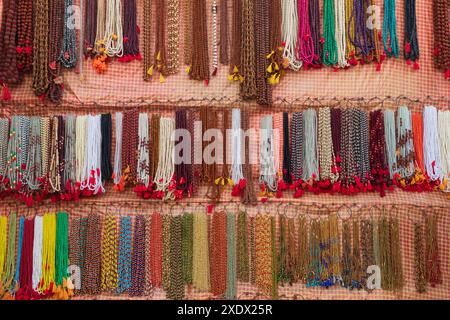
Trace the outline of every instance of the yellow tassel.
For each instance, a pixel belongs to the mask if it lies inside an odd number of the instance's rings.
[[[150,76],[154,75],[153,74],[154,66],[153,65],[150,67],[149,68],[147,71],[147,74]]]
[[[67,281],[67,287],[69,290],[73,290],[74,288],[74,286],[70,278],[68,278]]]
[[[233,73],[238,73],[239,70],[238,70],[237,66],[234,66],[233,71]]]
[[[161,56],[160,52],[158,52],[156,58],[157,61],[160,61],[161,60]]]
[[[220,178],[215,179],[215,184],[218,185],[219,185],[222,179],[222,177],[218,177]]]
[[[191,70],[191,66],[188,66],[188,68],[187,66],[185,70],[187,74],[189,74]]]
[[[273,56],[275,52],[273,51],[265,57],[268,59],[269,59]]]
[[[239,80],[241,83],[244,82],[244,78],[245,80],[244,76],[240,75],[239,76]]]
[[[269,64],[269,65],[266,70],[267,70],[268,73],[272,73],[273,71],[273,66],[272,68],[273,63]]]
[[[279,67],[277,63],[274,63],[275,67],[275,70],[278,71],[279,71]]]
[[[165,83],[165,79],[163,75],[161,73],[160,75],[160,80],[159,78],[160,83]]]
[[[234,74],[230,74],[229,76],[228,74],[228,79],[229,81],[233,81],[234,79]]]

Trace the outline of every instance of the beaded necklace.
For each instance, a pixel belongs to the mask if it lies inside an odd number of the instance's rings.
[[[352,276],[352,271],[351,238],[351,227],[349,221],[343,221],[342,242],[342,285],[347,288],[351,288]]]
[[[219,43],[220,47],[219,58],[220,63],[224,65],[229,65],[229,37],[228,32],[229,34],[228,17],[228,0],[220,0],[219,5],[220,24],[219,29],[220,29],[219,38]]]
[[[59,0],[48,0],[48,7],[49,11],[48,22],[49,26],[48,33],[48,59],[49,63],[48,68],[48,77],[50,82],[47,93],[48,98],[54,103],[59,102],[62,97],[62,84],[63,80],[61,76],[61,65],[59,59],[60,56],[62,43],[64,26],[64,2]],[[37,17],[38,21],[43,17]]]
[[[423,135],[424,139],[423,143],[424,151],[424,163],[427,174],[432,181],[438,181],[442,180],[441,160],[439,148],[438,117],[438,112],[435,106],[425,106],[423,113],[423,119],[424,126]],[[410,138],[412,140],[412,132]]]
[[[254,99],[256,95],[256,85],[255,62],[255,35],[254,12],[254,0],[243,0],[242,5],[242,33],[243,31],[241,49],[241,67],[243,79],[240,83],[240,96],[244,99]]]
[[[41,129],[41,117],[32,117],[30,121],[30,128],[29,149],[27,162],[26,167],[26,176],[28,189],[31,191],[38,190],[41,188],[43,175],[42,174],[41,157],[42,159],[41,150],[41,139],[40,135]]]
[[[192,0],[192,23],[196,25],[192,29],[192,50],[191,65],[188,69],[188,72],[191,79],[205,81],[205,84],[208,84],[210,78],[209,67],[208,40],[207,28],[206,13],[206,2],[201,0]]]
[[[131,286],[131,276],[132,262],[131,258],[132,252],[132,232],[131,217],[127,216],[120,217],[119,242],[118,256],[117,279],[117,286],[116,293],[120,294],[128,291]]]
[[[335,65],[338,61],[338,56],[336,39],[335,32],[335,7],[334,0],[324,0],[324,10],[323,14],[324,16],[323,20],[324,26],[324,38],[323,59],[323,63],[327,66]]]
[[[272,192],[277,190],[278,184],[277,174],[275,166],[274,142],[273,127],[273,120],[272,116],[266,116],[261,119],[260,144],[260,175],[259,179],[261,184],[262,182],[267,189]]]
[[[370,140],[369,151],[371,174],[373,178],[372,183],[379,192],[381,196],[384,196],[384,191],[389,183],[389,172],[387,167],[385,149],[386,151],[385,136],[384,118],[382,110],[376,110],[370,113],[370,123],[369,128]]]
[[[250,271],[249,268],[249,252],[247,235],[248,233],[248,219],[246,211],[241,211],[238,213],[237,232],[237,267],[236,265],[237,273],[237,280],[243,282],[249,282]]]
[[[102,179],[109,182],[112,176],[111,156],[112,134],[112,119],[111,114],[102,114],[101,117],[101,159],[101,169]]]
[[[433,214],[426,217],[425,238],[426,272],[426,278],[428,283],[433,287],[437,285],[442,283],[442,273],[441,271],[439,254],[438,237],[437,214]]]
[[[311,33],[311,37],[314,44],[314,55],[313,66],[317,67],[322,65],[323,57],[324,42],[321,37],[321,30],[319,0],[309,0],[309,20]]]
[[[183,51],[184,64],[189,66],[191,64],[192,52],[193,23],[192,19],[193,13],[192,0],[183,1],[183,7],[181,11],[183,15],[184,25],[184,53]]]
[[[160,213],[153,213],[151,217],[151,240],[150,244],[151,246],[150,250],[151,256],[151,280],[153,287],[161,287],[162,283],[162,229],[162,218]]]
[[[266,56],[270,63],[266,70],[269,84],[278,84],[282,75],[284,74],[284,68],[286,68],[289,61],[283,58],[284,47],[282,43],[282,11],[281,0],[274,0],[268,2],[269,24],[269,43],[270,53]]]
[[[168,40],[167,49],[167,71],[170,75],[178,72],[179,64],[179,30],[180,16],[179,12],[180,0],[167,0],[167,42]]]
[[[297,268],[298,280],[303,281],[301,282],[306,282],[308,276],[309,262],[308,234],[307,226],[306,221],[306,217],[300,215],[297,220],[298,220],[297,236],[298,246],[297,245],[298,251],[298,255],[297,262],[298,260]]]
[[[141,58],[139,51],[139,40],[138,36],[137,15],[137,7],[136,0],[132,0],[124,2],[124,18],[123,35],[124,33],[123,42],[123,57],[119,58],[119,61],[128,62],[134,59],[140,60]]]
[[[441,163],[442,184],[439,188],[445,192],[450,192],[450,186],[449,182],[450,176],[450,143],[449,145],[450,137],[450,111],[438,111],[438,118],[439,140],[440,144],[439,144]]]
[[[36,0],[34,8],[34,17],[35,24],[34,28],[33,45],[33,88],[36,95],[40,96],[46,92],[49,84],[48,72],[49,58],[48,52],[49,36],[49,0]]]
[[[210,261],[211,283],[211,291],[214,296],[221,296],[225,293],[227,278],[227,235],[226,231],[227,227],[227,217],[225,212],[217,212],[212,215],[211,240],[210,253],[211,257]]]
[[[341,250],[340,243],[341,245],[339,230],[339,223],[338,219],[337,214],[333,214],[328,217],[330,239],[329,237],[330,249],[330,259],[329,266],[330,274],[334,283],[337,279],[341,279],[341,263],[340,265],[341,257]]]
[[[277,264],[277,254],[276,233],[276,221],[275,217],[271,217],[270,219],[271,229],[271,254],[272,252],[271,267],[272,270],[271,275],[271,295],[272,299],[278,299],[278,282],[276,270],[278,269]]]
[[[102,236],[101,249],[101,288],[102,292],[113,292],[117,289],[118,285],[118,277],[117,266],[118,256],[117,251],[118,247],[117,230],[117,220],[115,216],[111,214],[107,214],[104,220],[103,232]]]
[[[212,32],[211,33],[212,55],[212,66],[213,70],[212,74],[214,77],[217,73],[218,69],[218,50],[217,31],[218,25],[217,21],[217,17],[218,9],[217,0],[212,0],[211,7],[211,28]]]
[[[250,217],[249,219],[250,237],[249,242],[249,246],[248,250],[250,251],[249,272],[249,279],[251,284],[256,284],[256,256],[255,235],[255,217]]]
[[[303,160],[303,180],[307,181],[311,179],[315,180],[319,173],[319,165],[317,157],[317,117],[316,110],[312,108],[308,108],[303,114],[304,126],[304,133],[305,141],[304,139]]]
[[[367,276],[366,271],[368,267],[375,264],[374,252],[373,233],[373,221],[370,219],[365,219],[360,222],[360,231],[361,253],[361,259],[362,281],[362,286],[368,291],[367,280]]]
[[[352,228],[353,232],[352,238],[353,242],[352,249],[352,266],[351,279],[352,283],[351,287],[354,288],[361,289],[361,282],[363,274],[361,264],[360,240],[360,232],[359,221],[356,219],[354,219]]]
[[[8,231],[8,219],[5,215],[1,215],[0,218],[0,275],[3,275],[3,271],[5,267],[7,245],[8,235],[7,237]]]
[[[243,140],[244,146],[244,156],[243,173],[245,181],[246,181],[244,191],[243,189],[242,203],[247,204],[255,204],[257,200],[254,188],[253,177],[253,173],[250,155],[250,137],[245,136],[245,139]],[[250,128],[249,119],[249,112],[245,111],[242,116],[242,128],[245,133]]]
[[[170,264],[170,252],[172,248],[170,246],[170,215],[164,214],[162,217],[162,285],[163,289],[167,291],[170,285],[170,271],[171,273]]]
[[[311,34],[310,19],[309,10],[309,0],[298,0],[297,14],[299,22],[298,25],[298,30],[296,48],[296,55],[297,59],[301,59],[305,66],[305,67],[312,64],[314,60],[315,52],[315,46],[314,41]]]
[[[359,116],[359,133],[355,134],[356,141],[360,140],[359,143],[359,150],[357,153],[359,160],[358,173],[360,178],[362,182],[366,184],[368,180],[372,177],[370,168],[369,149],[369,125],[368,116],[366,112],[362,110],[358,109],[356,111]],[[357,187],[361,189],[361,185]],[[365,191],[365,185],[363,188]]]
[[[123,117],[123,113],[120,112],[116,112],[115,117],[115,135],[116,139],[115,144],[114,165],[114,169],[112,177],[116,188],[117,185],[118,187],[121,180],[122,174],[122,129]]]
[[[77,62],[76,45],[76,30],[73,26],[71,20],[70,22],[72,12],[73,0],[65,0],[64,17],[64,21],[63,42],[60,54],[59,59],[62,65],[66,68],[74,68]]]
[[[286,217],[283,215],[279,215],[278,219],[278,223],[279,229],[277,243],[278,243],[277,262],[277,282],[283,285],[287,282],[289,282],[289,277],[287,273],[287,254],[286,231]]]
[[[290,142],[289,121],[289,115],[287,112],[283,112],[283,154],[282,161],[283,165],[282,166],[283,181],[287,183],[287,184],[291,184],[292,182],[292,176],[290,171],[291,167],[290,162],[291,164],[291,156],[290,147],[289,140]]]
[[[20,264],[20,289],[16,292],[15,299],[18,300],[29,300],[33,297],[32,284],[33,251],[34,229],[34,219],[26,219],[24,223],[23,241],[22,248]],[[45,278],[41,278],[41,282],[42,284]],[[47,252],[43,250],[43,256],[45,256],[44,253]],[[48,269],[51,269],[52,265],[50,265]]]
[[[122,16],[122,6],[120,0],[106,0],[105,30],[104,33],[105,49],[105,53],[110,57],[122,57],[124,52],[123,43],[124,37],[123,39]],[[131,3],[128,0],[127,3]],[[131,42],[131,34],[130,37]]]
[[[397,168],[396,145],[396,137],[395,118],[394,111],[390,110],[384,110],[384,123],[385,133],[386,153],[387,163],[389,170],[391,180],[397,172]]]
[[[328,219],[321,219],[319,222],[320,233],[319,238],[320,236],[320,260],[321,266],[320,281],[320,285],[326,287],[332,285],[332,277],[331,268],[332,259],[330,249],[330,225]]]
[[[155,46],[154,58],[157,69],[160,73],[160,81],[161,83],[165,82],[164,76],[168,75],[167,74],[166,41],[166,0],[156,0],[156,9],[155,11],[156,15]],[[153,72],[148,71],[151,77],[152,73]]]
[[[232,109],[232,138],[231,145],[232,153],[231,176],[234,184],[238,184],[243,178],[241,152],[241,146],[242,140],[241,133],[242,135],[241,126],[241,109]]]
[[[177,181],[177,189],[181,190],[187,193],[189,186],[192,182],[188,179],[189,177],[187,172],[188,170],[188,164],[192,164],[192,159],[188,160],[186,163],[185,158],[184,150],[181,152],[178,151],[178,155],[184,162],[175,165],[175,177]],[[187,130],[187,115],[186,110],[176,110],[175,121],[176,130],[183,130],[181,131]]]
[[[144,292],[145,278],[145,221],[144,216],[138,215],[135,219],[134,224],[133,241],[133,245],[131,265],[131,286],[129,290],[130,296],[142,296]]]
[[[148,126],[149,124],[148,113],[139,113],[139,139],[138,154],[139,152],[138,161],[136,178],[138,184],[142,184],[147,187],[150,181],[149,172],[149,130]]]
[[[237,291],[236,284],[236,218],[235,214],[231,212],[227,212],[227,277],[226,275],[227,280],[225,296],[226,299],[235,299]]]
[[[85,8],[84,25],[84,42],[83,44],[84,52],[86,55],[94,53],[94,48],[96,44],[96,40],[97,18],[97,0],[86,0]]]
[[[20,72],[28,72],[32,70],[33,58],[33,0],[26,0],[24,1],[18,1],[17,24],[17,41],[16,45],[17,59],[17,67]]]
[[[182,237],[182,260],[183,276],[184,284],[190,285],[192,284],[193,250],[193,218],[194,220],[193,214],[189,213],[183,213]]]
[[[295,112],[292,114],[291,131],[292,147],[292,151],[291,158],[292,156],[291,167],[291,172],[296,182],[302,177],[303,169],[303,124],[303,116],[301,112]]]
[[[67,272],[69,263],[68,260],[68,214],[64,212],[59,212],[56,217],[56,235],[55,258],[55,284],[59,293],[59,298],[67,300],[71,294],[68,290],[67,282],[68,278],[68,272]]]
[[[170,227],[171,228],[170,235],[170,281],[169,285],[167,289],[167,296],[169,299],[180,300],[184,298],[185,290],[183,279],[182,252],[182,240],[183,218],[180,214],[175,216],[171,216]]]
[[[151,229],[151,215],[149,215],[145,217],[145,269],[144,290],[143,294],[146,296],[151,296],[153,291],[153,288],[151,280],[151,274],[152,276],[151,269]]]
[[[415,285],[417,293],[422,293],[426,292],[427,279],[426,278],[425,252],[423,242],[424,244],[423,227],[418,223],[414,223],[414,250],[415,254],[414,259],[415,281]]]
[[[76,182],[76,117],[72,115],[66,115],[65,132],[65,136],[64,140],[65,144],[64,157],[64,174],[62,177],[62,185],[64,185],[67,193],[71,193]]]
[[[450,31],[448,30],[448,26],[450,19],[448,15],[448,11],[449,7],[448,1],[444,0],[433,0],[433,11],[434,33],[434,52],[435,64],[439,69],[446,70],[446,76],[449,72],[450,56],[450,41],[448,40],[450,35]]]
[[[16,262],[15,272],[14,279],[12,286],[12,290],[16,293],[20,284],[20,267],[23,244],[24,230],[25,217],[20,215],[19,221],[17,249]],[[37,288],[39,282],[40,276],[35,278],[35,269],[34,256],[35,258],[34,249],[35,243],[40,240],[42,243],[42,218],[41,221],[40,229],[38,225],[38,235],[40,238],[36,239],[36,224],[35,224],[33,244],[33,264],[32,285],[33,289]],[[40,270],[41,266],[41,261],[39,261],[38,268],[35,268]],[[41,256],[43,250],[39,250],[39,255]],[[42,245],[40,242],[39,249]],[[37,221],[35,218],[35,223]]]
[[[342,110],[341,115],[341,132],[340,136],[341,140],[340,144],[341,148],[342,158],[342,172],[341,177],[342,183],[345,188],[353,187],[352,184],[354,180],[355,172],[354,167],[355,161],[353,153],[353,146],[351,142],[352,124],[352,114],[353,110],[349,108]]]
[[[96,115],[94,116],[88,116],[87,121],[85,159],[82,180],[80,188],[86,196],[103,194],[105,191],[103,184],[101,168],[101,146],[102,142],[101,131],[101,115]]]
[[[75,135],[76,137],[75,146],[76,168],[76,181],[81,183],[83,180],[83,174],[86,154],[85,156],[86,141],[87,135],[86,136],[87,120],[87,116],[77,116],[76,123],[76,131]]]
[[[409,179],[413,175],[414,171],[414,147],[412,139],[412,135],[411,114],[409,110],[406,106],[402,106],[398,108],[397,121],[396,123],[397,127],[397,167],[399,175],[403,179]]]
[[[282,22],[281,26],[282,34],[282,40],[285,44],[283,52],[283,58],[287,60],[289,64],[289,68],[297,72],[302,66],[302,61],[296,53],[296,49],[298,42],[298,14],[297,1],[281,1],[282,15]]]
[[[423,117],[421,112],[413,112],[412,115],[413,140],[414,148],[414,155],[416,167],[423,173],[425,172],[424,162],[423,147]]]
[[[4,182],[8,172],[7,169],[8,150],[9,132],[9,119],[5,118],[0,118],[0,177],[0,193],[5,187]]]
[[[56,238],[56,214],[52,213],[44,214],[43,223],[43,231],[42,254],[42,276],[40,284],[39,289],[45,293],[47,291],[52,293],[55,282],[55,260]],[[34,221],[33,223],[33,231],[34,229]]]
[[[137,152],[139,144],[138,130],[139,124],[139,115],[137,110],[132,110],[124,113],[123,119],[122,140],[122,177],[125,185],[128,183],[135,183],[136,178],[137,166]]]
[[[286,243],[287,245],[286,266],[286,270],[290,285],[291,284],[297,282],[298,278],[297,273],[298,268],[297,246],[295,239],[295,232],[296,234],[295,225],[295,218],[287,218],[287,239]]]
[[[210,291],[211,286],[210,275],[210,266],[208,236],[208,219],[205,213],[194,213],[193,234],[194,234],[193,241],[193,269],[192,280],[193,286],[197,289],[201,291],[206,292]]]
[[[329,107],[319,108],[318,133],[318,147],[319,159],[320,175],[321,180],[330,180],[331,183],[333,183],[339,179],[339,174],[336,167],[335,156],[333,150],[332,132],[331,121],[331,112]]]
[[[348,44],[354,49],[353,56],[350,52],[350,64],[356,64],[356,56],[360,57],[362,62],[368,61],[375,50],[374,41],[375,34],[367,31],[367,20],[369,17],[369,8],[372,4],[370,0],[356,1],[347,1],[347,3],[350,2],[349,6],[352,6],[351,14],[349,18],[349,22],[353,28],[355,32],[350,32],[348,39]]]
[[[241,67],[241,56],[242,34],[242,0],[232,0],[232,39],[231,43],[230,68],[229,75],[228,79],[234,81],[242,81],[242,76],[240,71]]]
[[[335,34],[337,54],[337,66],[341,68],[345,68],[349,66],[348,62],[346,58],[347,48],[346,49],[347,41],[347,32],[351,33],[351,26],[346,25],[346,15],[345,0],[334,0],[335,14]],[[350,30],[347,30],[349,26]]]
[[[268,296],[272,295],[272,288],[273,284],[272,275],[272,260],[273,256],[272,247],[272,235],[271,218],[267,215],[258,214],[255,219],[255,239],[254,243],[255,249],[255,283],[261,293]]]
[[[420,54],[419,47],[417,32],[416,5],[416,0],[405,0],[404,9],[405,24],[404,43],[404,57],[407,63],[414,62],[414,68],[417,69],[420,67],[416,61],[419,59]]]
[[[355,53],[356,49],[351,39],[355,37],[355,20],[352,20],[353,16],[353,11],[355,2],[351,0],[344,0],[345,20],[345,57],[349,65],[356,65]]]
[[[394,0],[384,0],[384,11],[382,31],[382,35],[384,50],[388,57],[393,57],[398,58],[399,52],[397,35],[396,26],[396,13],[395,6],[396,4]]]
[[[159,138],[160,130],[160,115],[156,114],[153,114],[151,120],[150,131],[151,129],[150,136],[151,152],[150,165],[150,169],[149,174],[151,179],[154,179],[155,176],[157,171],[159,160],[159,144],[160,136]]]
[[[53,117],[52,122],[51,128],[50,149],[50,154],[49,177],[49,181],[51,188],[51,192],[57,192],[61,191],[61,178],[59,170],[59,146],[58,141],[59,137],[58,132],[59,125],[60,125],[58,117]]]
[[[90,213],[88,216],[86,236],[86,252],[84,258],[84,268],[82,286],[82,290],[84,294],[93,295],[99,294],[101,290],[100,286],[101,274],[101,255],[98,253],[101,252],[101,229],[100,218],[98,214]]]
[[[402,263],[402,257],[400,243],[400,231],[399,222],[398,218],[391,218],[389,224],[390,228],[389,232],[390,236],[390,239],[392,259],[393,283],[393,289],[397,291],[402,289],[404,284],[403,268]]]
[[[20,178],[20,173],[21,169],[20,167],[21,147],[21,135],[20,124],[22,120],[22,116],[14,116],[11,118],[11,122],[9,135],[6,165],[6,175],[9,180],[10,185],[12,189],[16,188]]]
[[[152,0],[144,0],[143,7],[144,28],[143,33],[143,74],[144,80],[149,81],[153,73],[153,61],[151,44],[152,38],[151,30],[152,26]]]
[[[7,247],[5,251],[5,257],[6,257],[3,268],[3,272],[1,274],[0,282],[3,290],[8,290],[11,286],[14,278],[15,272],[15,266],[14,262],[16,243],[17,217],[16,213],[10,213],[8,218],[7,231],[8,236],[7,239]]]
[[[267,71],[269,64],[267,57],[271,50],[270,45],[270,40],[268,36],[269,32],[269,14],[270,0],[263,0],[254,5],[254,11],[255,54],[256,99],[258,104],[267,106],[272,104],[272,91],[267,80]]]
[[[169,188],[170,183],[171,184],[175,169],[175,166],[173,162],[173,155],[174,145],[171,139],[172,134],[175,129],[175,120],[172,118],[166,118],[162,117],[160,120],[159,151],[159,156],[157,169],[154,177],[154,181],[156,185],[158,191],[162,192],[163,194],[161,198],[167,199],[171,199],[173,196],[173,189]]]
[[[80,218],[75,218],[71,220],[71,230],[69,236],[69,260],[71,265],[79,266],[79,276],[78,280],[81,287],[75,288],[74,294],[78,294],[82,292],[82,284],[84,280],[85,266],[86,242],[88,218],[84,217]]]
[[[9,83],[14,84],[19,82],[19,74],[17,66],[16,39],[17,26],[18,21],[17,18],[18,4],[18,0],[5,0],[3,4],[2,19],[2,23],[0,31],[0,52],[2,52],[2,56],[0,60],[0,83],[3,87],[3,97],[6,101],[10,99],[10,95],[5,83]]]

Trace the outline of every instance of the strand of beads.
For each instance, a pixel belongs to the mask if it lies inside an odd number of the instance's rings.
[[[117,286],[116,293],[119,294],[127,292],[131,286],[131,268],[132,234],[131,217],[120,217],[119,242],[118,263]]]

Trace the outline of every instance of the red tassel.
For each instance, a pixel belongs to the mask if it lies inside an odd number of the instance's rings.
[[[11,100],[11,94],[8,88],[5,84],[3,84],[2,93],[2,98],[4,101],[8,101]]]
[[[420,68],[420,66],[418,62],[414,62],[413,68],[415,69],[413,70],[419,70]]]

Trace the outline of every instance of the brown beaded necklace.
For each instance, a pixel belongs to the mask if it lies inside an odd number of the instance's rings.
[[[168,74],[174,74],[178,72],[179,64],[179,23],[180,19],[179,10],[180,0],[167,0],[167,38],[168,42],[167,47],[167,70]]]
[[[143,0],[143,16],[144,20],[143,41],[144,46],[143,47],[143,76],[146,81],[150,80],[152,74],[152,70],[151,68],[153,64],[152,50],[151,46],[152,46],[151,42],[152,38],[151,30],[152,24],[152,0]]]
[[[232,80],[238,80],[238,76],[241,66],[242,27],[242,0],[233,0],[232,13],[232,36],[230,60],[230,75],[237,77],[237,79]]]
[[[352,262],[352,277],[351,275],[352,280],[356,285],[356,286],[359,290],[361,287],[362,271],[361,266],[360,243],[360,235],[359,222],[357,219],[353,220],[353,234],[352,241],[353,239]]]
[[[101,226],[100,219],[99,215],[91,213],[88,217],[87,227],[86,244],[86,253],[84,259],[84,267],[85,265],[84,275],[82,283],[82,289],[83,293],[92,295],[96,295],[100,293],[101,265],[101,255],[98,254],[101,250],[101,242],[100,238],[101,232]]]
[[[163,76],[166,76],[168,73],[167,68],[166,45],[166,33],[165,35],[166,27],[166,0],[156,0],[156,8],[155,15],[156,13],[155,47],[154,58],[157,69],[161,74],[160,81],[163,82]]]
[[[152,285],[151,260],[151,236],[152,238],[151,231],[151,222],[152,220],[151,215],[145,218],[145,276],[144,295],[149,297],[152,293],[153,289]]]
[[[224,65],[228,65],[229,61],[229,41],[228,31],[229,33],[228,20],[228,0],[220,0],[219,6],[220,22],[220,39],[219,37],[220,45],[220,54],[219,59],[220,63]]]
[[[258,214],[255,219],[255,282],[259,290],[265,295],[270,296],[272,292],[272,260],[273,256],[272,249],[272,238],[271,217],[267,215]]]
[[[203,80],[208,84],[210,78],[209,65],[208,40],[206,14],[206,2],[202,0],[192,0],[192,23],[195,23],[192,28],[192,49],[191,66],[189,72],[190,78],[194,80]]]
[[[245,146],[244,145],[245,151],[245,157],[243,167],[243,173],[246,184],[243,195],[242,199],[242,203],[247,204],[255,204],[257,200],[256,195],[254,188],[252,168],[252,164],[250,162],[250,144],[249,137],[246,137],[244,142]],[[249,128],[249,116],[247,111],[243,110],[241,120],[242,124],[241,126],[245,133]]]
[[[167,290],[167,298],[177,300],[183,299],[185,292],[184,293],[185,288],[183,280],[182,255],[182,230],[183,218],[180,214],[176,216],[171,216],[171,220],[170,243],[171,248],[170,255],[170,281],[169,286]]]
[[[437,214],[433,214],[426,217],[426,227],[425,231],[426,243],[426,277],[428,281],[432,287],[442,283],[442,275],[440,265],[439,255],[437,227]]]
[[[151,225],[150,258],[151,282],[153,287],[160,287],[162,284],[162,218],[160,213],[154,213],[151,217]]]
[[[444,70],[450,70],[450,31],[448,26],[450,18],[448,13],[450,8],[450,3],[446,0],[433,0],[433,10],[434,32],[434,51],[435,63],[438,68]]]
[[[215,212],[212,217],[211,233],[210,260],[211,284],[211,291],[214,296],[221,296],[225,293],[227,276],[227,244],[226,221],[226,213],[223,211],[219,212]]]
[[[162,285],[163,289],[167,291],[170,286],[170,279],[171,279],[170,275],[171,271],[170,266],[170,261],[171,247],[170,243],[171,225],[171,216],[165,213],[162,217]]]
[[[17,16],[18,11],[17,0],[5,0],[3,4],[2,21],[0,32],[0,50],[1,54],[0,59],[0,85],[6,85],[6,83],[14,84],[19,82],[19,73],[17,68],[16,37],[16,32],[18,27]]]
[[[183,1],[184,6],[182,11],[184,20],[184,63],[185,65],[189,65],[191,64],[192,52],[192,35],[193,37],[192,29],[193,25],[192,16],[193,11],[192,8],[192,0],[187,0]]]
[[[297,239],[298,243],[298,279],[302,281],[302,282],[306,282],[308,274],[309,264],[309,259],[308,236],[308,232],[307,228],[306,217],[300,216],[298,219]]]
[[[297,282],[298,279],[297,274],[298,267],[297,244],[295,240],[295,232],[296,234],[295,225],[295,218],[288,218],[287,223],[287,254],[286,271],[289,278],[291,284]]]
[[[33,88],[37,96],[40,96],[46,92],[49,84],[48,72],[49,60],[48,48],[49,40],[49,0],[36,0],[34,10],[34,19],[35,23],[34,27],[33,48]]]
[[[48,46],[48,59],[49,63],[48,68],[50,82],[47,94],[49,99],[53,102],[59,102],[62,96],[62,89],[61,66],[59,60],[63,36],[64,24],[64,2],[60,0],[48,0],[49,6],[49,30],[48,39],[49,39]]]
[[[240,94],[243,99],[254,99],[256,96],[256,85],[255,62],[255,35],[254,12],[254,0],[243,0],[242,32],[243,31],[241,50],[241,65],[243,80],[240,84]]]
[[[122,143],[122,173],[126,177],[125,181],[134,184],[136,180],[137,164],[137,153],[139,141],[138,131],[139,121],[139,115],[137,110],[132,110],[124,113],[123,118]]]
[[[256,87],[256,99],[258,104],[263,105],[270,105],[272,102],[272,91],[267,79],[267,70],[269,63],[267,56],[270,52],[270,41],[269,37],[270,33],[269,28],[269,14],[270,0],[263,0],[254,5],[254,21],[255,41]]]
[[[248,243],[247,239],[248,229],[248,224],[247,213],[244,211],[240,211],[238,215],[238,228],[237,233],[238,237],[237,242],[237,280],[244,282],[249,282],[249,262]]]
[[[33,0],[23,0],[18,2],[17,27],[17,66],[20,72],[27,72],[32,70],[33,56],[33,15]]]
[[[153,114],[151,119],[150,138],[151,143],[150,144],[151,148],[150,153],[150,169],[149,173],[151,181],[155,177],[158,165],[159,157],[159,143],[160,121],[160,115],[156,114]]]
[[[424,247],[423,242],[424,244],[423,228],[421,224],[415,222],[414,227],[414,239],[415,261],[414,267],[415,269],[415,285],[417,292],[422,293],[426,292],[427,279],[426,278],[425,253]]]
[[[366,219],[361,221],[360,225],[361,247],[361,252],[362,260],[361,258],[362,269],[364,275],[368,267],[375,264],[374,252],[373,247],[374,247],[373,242],[373,223],[371,219]],[[363,276],[363,282],[364,288],[368,289],[367,285],[367,276]]]

